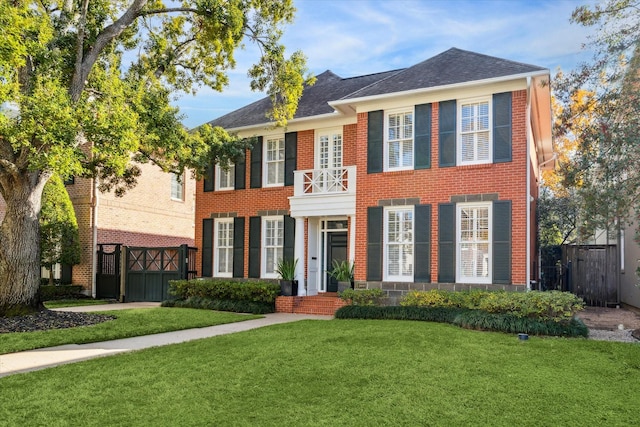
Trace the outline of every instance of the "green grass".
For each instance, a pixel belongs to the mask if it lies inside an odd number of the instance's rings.
[[[63,366],[42,371],[0,378],[0,389],[11,391],[0,395],[0,425],[62,426],[66,425],[153,426],[323,426],[624,426],[637,424],[637,398],[640,394],[640,349],[639,345],[574,339],[533,337],[521,343],[515,335],[464,330],[454,326],[423,322],[366,320],[336,320],[332,321],[303,321]]]
[[[155,308],[130,309],[95,312],[101,314],[117,315],[117,319],[90,326],[42,331],[0,334],[0,354],[67,344],[77,344],[104,341],[193,328],[197,328],[241,321],[263,317],[258,315],[252,315],[183,308],[166,308],[159,307]]]
[[[76,299],[54,300],[44,302],[45,307],[49,309],[67,307],[83,306],[96,305],[108,304],[112,302],[112,300],[91,299],[87,298],[88,299]]]

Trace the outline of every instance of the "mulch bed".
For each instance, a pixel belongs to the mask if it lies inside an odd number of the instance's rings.
[[[45,310],[25,316],[5,317],[0,317],[0,333],[25,332],[41,331],[44,330],[69,328],[81,326],[89,326],[105,322],[116,318],[115,316],[89,313],[56,311]]]

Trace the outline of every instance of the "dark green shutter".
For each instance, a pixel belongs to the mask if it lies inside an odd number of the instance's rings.
[[[508,162],[512,161],[512,92],[506,92],[493,95],[493,160],[495,163],[502,162]]]
[[[439,102],[439,167],[450,167],[456,165],[456,121],[457,109],[455,100],[448,101]]]
[[[431,258],[430,254],[431,242],[431,204],[416,205],[414,209],[415,219],[414,217],[415,235],[415,260],[414,264],[415,268],[414,279],[415,282],[431,282]]]
[[[492,231],[493,237],[493,283],[500,284],[511,284],[511,236],[512,232],[511,228],[512,220],[511,222],[512,208],[511,201],[493,201],[493,227]]]
[[[203,224],[202,228],[203,232],[202,237],[202,269],[201,276],[206,277],[211,277],[213,274],[213,227],[214,223],[213,219],[203,219]]]
[[[382,265],[383,221],[383,207],[367,207],[367,280],[372,281],[382,281]]]
[[[425,169],[431,167],[431,125],[432,105],[430,104],[415,105],[415,133],[414,150],[415,148],[414,165],[414,169]]]
[[[259,278],[261,270],[261,217],[250,217],[249,226],[249,261],[248,276],[251,278]]]
[[[246,151],[236,160],[235,165],[235,171],[234,180],[235,182],[234,187],[236,190],[245,189],[246,187]]]
[[[238,278],[244,278],[244,239],[245,217],[235,217],[233,223],[234,228],[233,233],[233,277]]]
[[[447,203],[438,205],[438,283],[455,283],[455,266],[456,262],[455,249],[455,228],[456,221],[455,204],[451,203]]]
[[[367,173],[378,173],[383,171],[383,138],[384,114],[382,110],[368,112],[367,147]]]
[[[295,257],[295,219],[285,214],[284,219],[284,237],[283,258],[287,260],[293,260]]]
[[[291,132],[285,134],[285,152],[284,175],[284,186],[290,186],[294,184],[294,172],[297,166],[296,162],[297,158],[297,132]]]
[[[206,170],[203,182],[203,187],[204,185],[203,191],[205,192],[209,192],[214,191],[215,185],[215,167],[212,163]]]
[[[250,188],[262,188],[262,159],[263,137],[258,137],[256,142],[253,147],[251,151],[250,176]]]

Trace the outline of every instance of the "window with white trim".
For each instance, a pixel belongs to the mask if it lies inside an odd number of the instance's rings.
[[[219,277],[232,277],[233,269],[233,245],[234,225],[233,218],[215,219],[215,229],[214,233],[215,239],[214,266],[214,276]]]
[[[492,217],[492,202],[487,203],[460,203],[456,205],[457,215],[457,272],[456,283],[491,283],[492,273],[492,243],[491,221]]]
[[[317,151],[318,149],[317,165],[319,169],[341,168],[343,164],[343,142],[341,129],[324,129],[322,130],[318,130],[318,140]]]
[[[262,277],[267,278],[277,278],[277,264],[283,258],[284,240],[284,219],[281,217],[263,217],[262,224]]]
[[[492,159],[491,128],[492,124],[491,109],[491,98],[482,98],[467,101],[463,100],[458,103],[458,144],[457,151],[458,155],[457,164],[460,165],[490,163]]]
[[[178,175],[171,173],[171,199],[174,200],[184,201],[184,174]]]
[[[384,280],[391,281],[413,281],[414,273],[414,206],[385,208],[384,235]]]
[[[215,183],[217,191],[226,190],[233,190],[235,186],[235,165],[230,163],[227,169],[223,168],[216,164],[215,169],[216,176]]]
[[[272,137],[270,138],[265,138],[264,155],[264,166],[265,180],[266,186],[280,186],[284,185],[285,150],[284,145],[284,137]]]
[[[385,170],[400,170],[413,168],[414,140],[414,114],[413,109],[409,110],[394,110],[385,112],[385,148],[384,152]]]

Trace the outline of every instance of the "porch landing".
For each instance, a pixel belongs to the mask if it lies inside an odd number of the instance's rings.
[[[339,298],[336,293],[327,292],[319,295],[311,296],[278,296],[276,299],[276,313],[283,313],[308,314],[327,315],[334,315],[339,308],[348,304]]]

